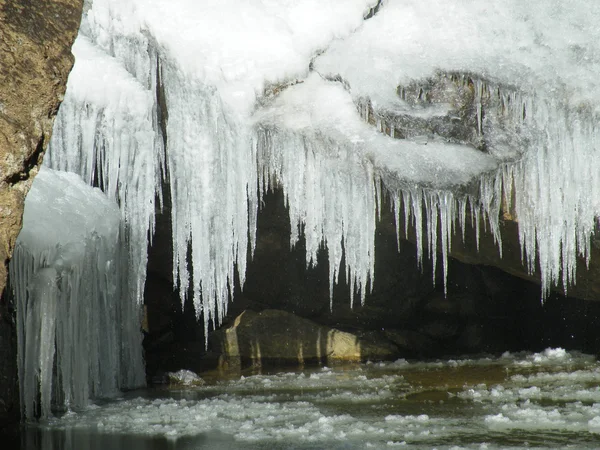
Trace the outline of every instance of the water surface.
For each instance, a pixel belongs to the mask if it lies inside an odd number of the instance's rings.
[[[430,449],[600,448],[600,365],[595,357],[559,349],[549,349],[540,353],[505,354],[500,357],[412,363],[402,360],[391,363],[370,363],[348,367],[331,368],[325,367],[301,371],[236,377],[228,380],[209,379],[206,386],[171,389],[151,389],[133,392],[118,400],[94,405],[84,411],[72,412],[37,425],[29,425],[22,432],[22,448],[63,450],[70,449],[156,450],[171,449],[350,449],[403,447]]]

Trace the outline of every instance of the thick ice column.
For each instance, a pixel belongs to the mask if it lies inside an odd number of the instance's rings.
[[[19,373],[22,411],[25,418],[48,417],[52,408],[82,408],[93,398],[112,396],[121,388],[143,385],[144,369],[141,348],[140,322],[131,317],[130,302],[122,290],[119,274],[126,259],[121,259],[119,234],[120,216],[117,206],[100,191],[87,185],[76,175],[43,168],[38,175],[26,200],[23,228],[18,238],[10,268],[10,278],[17,305],[17,318]],[[130,348],[123,352],[123,344]]]

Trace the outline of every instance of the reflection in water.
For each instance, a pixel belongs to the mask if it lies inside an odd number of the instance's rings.
[[[549,349],[542,353],[510,355],[494,358],[411,363],[402,360],[392,363],[369,364],[334,369],[321,368],[310,371],[247,376],[226,381],[213,381],[204,386],[175,390],[147,390],[110,403],[96,405],[80,412],[72,412],[39,425],[29,426],[22,432],[21,447],[25,449],[61,450],[74,449],[156,450],[166,449],[349,449],[402,447],[447,449],[550,448],[597,448],[600,440],[600,364],[592,356],[566,352],[561,349]]]

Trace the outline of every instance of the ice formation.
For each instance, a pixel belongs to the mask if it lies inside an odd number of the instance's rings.
[[[121,208],[123,242],[128,250],[129,263],[123,267],[130,273],[123,278],[129,281],[129,296],[140,304],[143,295],[146,272],[148,239],[153,235],[155,207],[155,199],[161,199],[161,178],[164,171],[164,153],[155,90],[156,81],[149,78],[156,75],[156,71],[145,74],[148,79],[138,80],[114,58],[109,56],[80,34],[75,43],[72,50],[77,62],[69,77],[66,96],[59,110],[45,164],[56,170],[78,173],[88,184],[99,186],[113,200],[127,206]],[[157,66],[156,56],[146,55],[145,63]]]
[[[423,202],[428,215],[439,215],[445,231],[442,241],[444,260],[448,253],[448,240],[452,234],[455,218],[452,209],[455,202],[452,189],[466,185],[475,177],[494,170],[499,165],[495,158],[465,145],[453,145],[432,140],[426,146],[412,140],[390,139],[365,123],[360,117],[350,95],[340,84],[324,80],[316,74],[312,74],[304,82],[288,88],[270,105],[255,115],[256,125],[255,140],[261,175],[261,193],[274,183],[282,186],[287,199],[292,225],[292,245],[296,242],[302,229],[306,238],[307,264],[316,261],[317,252],[324,242],[330,259],[330,292],[337,280],[342,258],[342,245],[353,296],[355,285],[363,301],[368,281],[374,278],[374,241],[377,216],[381,209],[382,187],[394,196],[397,206],[402,198],[418,219],[416,224],[418,240],[424,231],[429,235],[429,255],[435,259],[437,221],[435,217],[420,218]]]
[[[371,0],[351,0],[326,5],[314,0],[294,1],[290,0],[238,2],[148,1],[95,0],[85,13],[76,49],[76,64],[68,85],[65,103],[76,113],[61,113],[49,154],[49,166],[79,172],[90,182],[98,178],[118,200],[129,230],[133,269],[132,275],[137,276],[136,293],[139,302],[144,278],[146,251],[144,237],[152,233],[154,198],[160,186],[156,181],[163,163],[159,135],[165,130],[167,178],[170,184],[173,229],[174,277],[183,299],[191,292],[198,316],[202,313],[206,324],[219,321],[226,311],[236,267],[243,284],[249,248],[253,249],[258,199],[258,172],[256,156],[250,144],[250,115],[258,99],[269,86],[306,76],[311,58],[334,38],[345,36],[362,24],[363,16],[378,2]],[[161,128],[156,113],[160,108],[164,121]],[[101,176],[94,178],[94,166],[101,168]],[[127,170],[140,177],[133,181]]]
[[[597,79],[600,7],[576,0],[567,7],[557,0],[469,2],[389,0],[368,20],[363,19],[378,2],[363,0],[324,3],[316,0],[269,0],[202,2],[187,0],[97,0],[89,2],[75,50],[77,60],[49,153],[49,166],[80,173],[88,183],[100,185],[121,207],[123,233],[128,243],[132,299],[141,301],[148,241],[153,232],[154,214],[163,179],[169,183],[172,209],[173,275],[183,299],[192,295],[197,314],[203,316],[206,329],[225,315],[236,269],[243,284],[248,256],[254,248],[259,197],[274,183],[284,186],[292,225],[292,245],[303,231],[307,240],[307,263],[315,262],[317,249],[324,243],[329,253],[331,290],[340,270],[348,270],[351,294],[363,297],[374,277],[374,232],[383,193],[390,195],[399,223],[414,227],[420,264],[427,256],[436,267],[439,252],[445,274],[453,234],[471,217],[477,234],[485,225],[502,248],[498,219],[502,205],[513,197],[525,262],[530,271],[540,270],[543,296],[553,285],[573,283],[578,255],[589,259],[590,239],[600,207],[596,120],[600,95]],[[405,88],[442,75],[473,95],[473,132],[488,143],[487,153],[477,152],[469,142],[450,142],[443,136],[414,133],[401,141],[393,115],[428,121],[449,112],[446,103],[423,108],[407,103]],[[347,267],[340,267],[343,251]]]
[[[600,31],[596,25],[600,14],[600,7],[579,0],[567,5],[561,2],[540,0],[524,3],[515,0],[472,3],[397,0],[387,2],[380,12],[360,29],[346,39],[336,41],[314,64],[315,69],[326,77],[343,79],[358,105],[368,99],[379,115],[410,113],[410,109],[396,93],[398,86],[425,79],[440,71],[466,74],[472,78],[476,102],[484,96],[497,96],[506,110],[506,122],[517,132],[522,133],[519,148],[510,149],[499,146],[489,151],[500,160],[509,162],[499,170],[497,176],[487,176],[482,181],[480,207],[496,235],[499,206],[503,199],[515,198],[513,206],[518,221],[524,261],[530,272],[538,269],[542,280],[542,297],[546,296],[553,285],[561,285],[566,289],[575,279],[576,262],[579,256],[589,260],[590,241],[600,209],[598,168],[599,164],[597,123],[600,88],[596,75],[600,67],[598,43]],[[479,129],[484,131],[489,120],[478,107],[477,118]]]
[[[26,419],[50,416],[52,407],[65,408],[80,408],[88,404],[89,399],[114,395],[119,389],[137,387],[144,384],[145,380],[142,354],[139,309],[122,298],[128,295],[121,290],[120,272],[128,259],[120,254],[119,235],[120,216],[117,206],[100,191],[87,185],[76,175],[43,168],[37,176],[25,203],[23,228],[18,237],[10,267],[10,282],[16,297],[20,399],[23,414]]]

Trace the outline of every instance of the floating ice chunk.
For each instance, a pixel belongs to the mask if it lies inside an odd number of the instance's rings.
[[[174,384],[188,386],[200,386],[205,384],[205,381],[195,373],[189,370],[183,369],[176,372],[168,372],[167,375],[171,384]]]
[[[10,269],[10,282],[14,292],[17,308],[18,359],[21,404],[24,417],[31,419],[37,416],[49,417],[53,403],[60,408],[80,408],[88,404],[89,399],[114,395],[120,387],[135,387],[145,384],[139,324],[139,308],[136,315],[128,306],[132,303],[122,298],[119,274],[122,264],[119,252],[119,235],[120,217],[118,209],[100,190],[89,187],[77,175],[41,168],[26,199],[22,232],[18,236]]]

